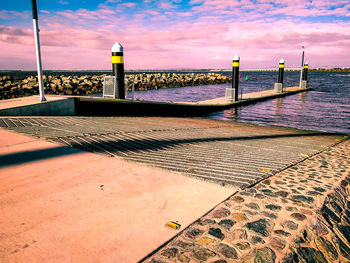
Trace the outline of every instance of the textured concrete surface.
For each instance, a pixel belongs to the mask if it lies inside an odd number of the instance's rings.
[[[245,187],[271,175],[312,155],[335,143],[342,136],[331,134],[276,127],[262,127],[240,123],[207,120],[201,119],[169,118],[101,118],[71,117],[66,118],[50,117],[40,118],[0,118],[0,126],[12,130],[45,139],[57,143],[108,156],[118,156],[130,161],[139,162],[153,166],[177,172],[190,176],[224,185],[239,187]]]
[[[0,262],[136,262],[179,232],[164,226],[169,221],[176,221],[186,227],[217,204],[233,194],[235,190],[203,182],[171,172],[124,161],[118,158],[111,158],[86,152],[69,147],[51,143],[0,129]]]
[[[215,262],[219,263],[232,262],[264,262],[268,263],[281,262],[320,262],[324,263],[341,262],[349,262],[350,258],[350,140],[344,142],[267,179],[250,188],[241,191],[222,203],[207,215],[203,217],[186,229],[178,236],[148,259],[144,262]]]

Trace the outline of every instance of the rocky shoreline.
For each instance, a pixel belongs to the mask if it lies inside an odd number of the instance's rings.
[[[136,91],[141,90],[141,91],[145,90],[171,88],[175,88],[189,86],[194,86],[212,84],[222,84],[231,82],[231,78],[217,73],[169,73],[147,74],[144,73],[140,74],[129,74],[125,75],[125,88],[131,92],[133,84]],[[44,75],[43,78],[46,94],[69,95],[90,95],[98,93],[102,93],[103,87],[103,81],[105,74],[101,75],[66,76],[62,75],[60,76]],[[15,78],[11,76],[4,76],[0,78],[0,100],[33,95],[38,94],[38,86],[37,77]]]

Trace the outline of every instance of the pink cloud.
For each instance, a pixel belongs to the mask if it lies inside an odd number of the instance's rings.
[[[192,0],[192,3],[204,4],[186,12],[169,11],[165,13],[155,9],[149,9],[133,14],[133,20],[119,14],[119,10],[102,7],[93,11],[84,9],[63,11],[55,13],[43,14],[40,20],[43,65],[44,69],[110,69],[110,50],[115,41],[119,41],[123,44],[125,52],[125,65],[127,69],[168,68],[230,68],[232,56],[236,53],[241,55],[241,68],[274,67],[282,56],[288,67],[298,67],[300,62],[300,49],[302,44],[306,45],[307,55],[311,65],[321,66],[326,60],[329,66],[342,64],[346,66],[350,58],[348,48],[350,44],[350,33],[343,28],[349,28],[350,22],[328,23],[303,22],[288,18],[278,20],[262,18],[261,10],[272,13],[282,13],[289,9],[293,3],[302,16],[307,14],[301,0],[274,2],[285,5],[284,9],[272,10],[270,1],[261,0],[249,16],[241,14],[242,10],[237,10],[237,16],[232,16],[232,11],[226,8],[236,9],[240,4],[248,8],[254,7],[249,0],[235,1],[213,0]],[[0,69],[34,69],[35,65],[33,32],[30,23],[27,28],[0,25]],[[322,8],[330,5],[321,0],[313,4],[318,6],[318,12],[323,13]],[[209,12],[198,17],[198,13],[214,9],[219,11],[213,15]],[[342,6],[344,1],[336,0],[331,4]],[[341,13],[348,5],[332,11]],[[224,20],[218,13],[229,14]],[[22,52],[15,52],[20,46]]]

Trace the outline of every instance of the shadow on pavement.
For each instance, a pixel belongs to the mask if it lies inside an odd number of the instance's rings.
[[[65,146],[59,146],[57,147],[28,151],[14,153],[2,155],[0,155],[0,168],[32,162],[42,160],[58,157],[63,156],[71,155],[79,153],[81,153],[81,150],[80,150]]]

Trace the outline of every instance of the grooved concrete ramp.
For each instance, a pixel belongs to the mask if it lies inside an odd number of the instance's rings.
[[[117,156],[129,161],[144,163],[148,165],[177,172],[200,179],[224,185],[239,187],[246,187],[253,184],[306,158],[319,152],[343,137],[332,134],[277,127],[261,127],[247,124],[197,119],[171,118],[128,118],[124,117],[110,118],[64,117],[39,117],[37,118],[0,118],[0,127],[35,136],[57,143],[95,153],[111,156]]]

